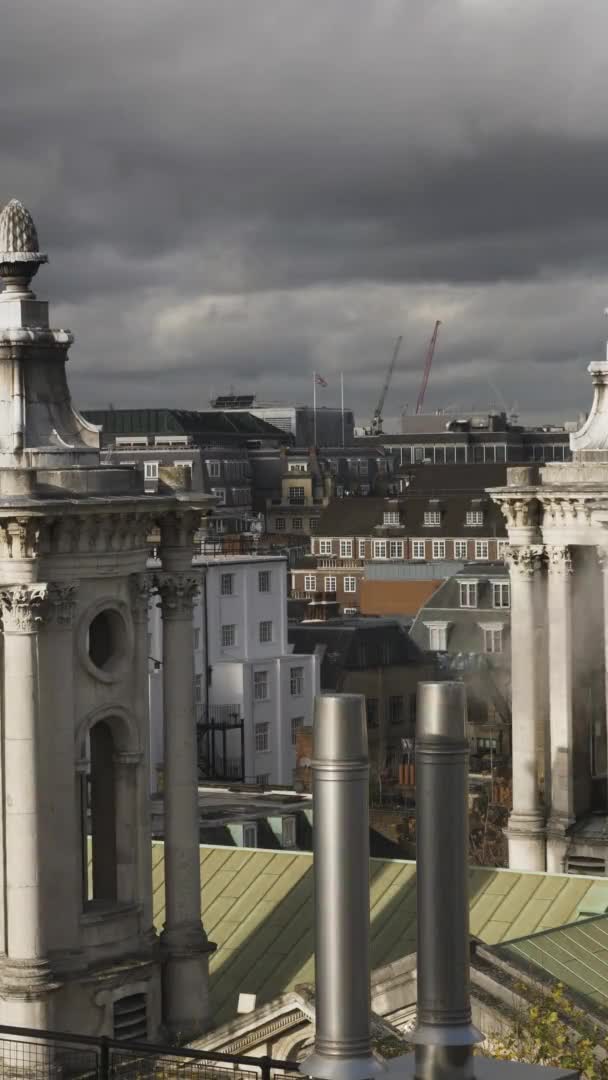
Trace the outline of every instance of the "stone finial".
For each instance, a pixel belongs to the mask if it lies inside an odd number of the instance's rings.
[[[0,214],[0,253],[39,254],[39,248],[37,231],[30,213],[18,199],[11,199]]]
[[[0,274],[6,293],[12,296],[32,296],[29,285],[40,265],[48,261],[47,256],[39,251],[37,231],[30,213],[18,199],[12,199],[4,208],[0,214]]]

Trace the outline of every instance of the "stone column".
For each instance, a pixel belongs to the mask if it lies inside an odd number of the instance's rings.
[[[547,829],[547,871],[557,873],[564,872],[568,842],[566,833],[574,818],[573,755],[573,664],[572,621],[572,563],[568,546],[549,545],[546,549],[548,564],[549,685],[551,780]]]
[[[0,967],[3,1021],[7,1023],[42,1028],[52,1026],[49,993],[55,986],[47,956],[47,921],[56,915],[49,907],[50,897],[44,895],[45,877],[43,863],[43,784],[41,780],[38,648],[38,632],[48,612],[48,587],[42,584],[9,586],[0,590],[4,641],[3,721],[4,725],[4,819],[6,943],[6,955]]]
[[[511,585],[512,697],[512,767],[513,807],[509,820],[508,833],[510,869],[541,871],[545,870],[545,847],[544,814],[539,793],[536,731],[539,713],[543,708],[543,686],[538,674],[538,662],[535,648],[537,640],[536,583],[542,569],[542,546],[511,547],[507,556],[510,567]]]
[[[608,547],[598,548],[598,560],[602,571],[603,593],[603,616],[604,636],[605,700],[606,722],[606,745],[605,749],[606,761],[606,796],[608,799]]]
[[[141,761],[136,771],[135,780],[138,830],[136,838],[137,854],[137,898],[142,908],[142,929],[152,946],[157,940],[153,920],[152,889],[152,855],[149,782],[150,770],[150,736],[148,670],[148,608],[152,582],[147,574],[137,574],[131,580],[131,604],[134,627],[134,667],[137,686],[135,701],[135,714],[141,750]]]
[[[177,572],[158,575],[158,589],[162,600],[164,720],[164,788],[165,884],[166,918],[161,940],[164,951],[164,1023],[171,1037],[186,1041],[203,1032],[209,1025],[208,956],[211,949],[201,922],[201,894],[196,724],[195,720],[192,605],[200,583],[191,573]]]

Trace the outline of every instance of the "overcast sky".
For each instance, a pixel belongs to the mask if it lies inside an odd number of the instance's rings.
[[[339,372],[344,371],[346,398],[362,422],[372,413],[397,335],[403,334],[403,348],[384,415],[393,418],[416,401],[425,350],[436,318],[443,320],[427,397],[427,408],[505,403],[530,420],[572,417],[591,403],[587,362],[603,357],[608,328],[603,312],[608,302],[608,3],[604,0],[131,0],[3,0],[0,13],[0,203],[18,196],[31,210],[51,265],[37,276],[37,294],[52,299],[54,323],[76,332],[69,377],[77,405],[206,407],[211,392],[255,392],[263,399],[309,400],[314,369],[330,383],[318,401],[339,403]]]

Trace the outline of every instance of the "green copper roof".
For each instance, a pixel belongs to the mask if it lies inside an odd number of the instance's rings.
[[[608,916],[599,916],[521,939],[501,946],[494,951],[500,956],[530,965],[563,984],[583,998],[604,1009],[608,1009]]]
[[[311,853],[200,846],[203,918],[208,937],[219,946],[210,961],[211,987],[215,1023],[223,1023],[235,1014],[239,992],[256,993],[260,1005],[302,982],[314,981],[313,944],[313,882]],[[472,867],[470,877],[471,933],[490,945],[562,926],[591,911],[608,911],[608,878],[523,873]],[[371,959],[374,970],[415,950],[415,862],[371,859]],[[164,921],[163,844],[154,842],[154,919],[159,931]]]

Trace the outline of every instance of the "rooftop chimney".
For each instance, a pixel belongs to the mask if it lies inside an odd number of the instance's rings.
[[[468,744],[465,731],[466,701],[464,684],[455,682],[419,683],[418,694],[416,750],[417,916],[417,1006],[418,1022],[412,1040],[416,1045],[416,1076],[422,1080],[443,1080],[447,1077],[472,1078],[472,1047],[484,1038],[472,1024],[469,981],[468,809]]]
[[[314,1052],[300,1067],[303,1074],[325,1080],[367,1080],[383,1070],[383,1064],[372,1054],[370,1023],[369,896],[369,768],[365,700],[362,695],[350,694],[317,696],[315,703],[312,770],[313,780],[314,830],[316,1030]]]

